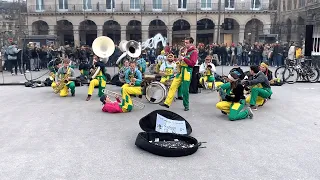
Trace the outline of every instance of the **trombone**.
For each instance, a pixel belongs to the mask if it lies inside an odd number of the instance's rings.
[[[145,104],[139,101],[132,99],[134,109],[136,107],[141,110],[145,107]],[[106,89],[105,92],[106,95],[114,97],[118,96],[121,97],[121,95],[117,93]]]

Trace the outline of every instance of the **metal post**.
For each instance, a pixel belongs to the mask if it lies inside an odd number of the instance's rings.
[[[220,44],[220,35],[221,21],[221,0],[219,0],[218,5],[218,29],[217,34],[218,32],[216,43],[219,44]]]

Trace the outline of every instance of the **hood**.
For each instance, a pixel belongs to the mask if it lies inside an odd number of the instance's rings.
[[[14,45],[10,45],[7,49],[10,50],[16,47]]]

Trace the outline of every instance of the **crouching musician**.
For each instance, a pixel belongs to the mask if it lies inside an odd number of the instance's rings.
[[[244,109],[245,105],[242,101],[244,100],[244,88],[239,77],[236,73],[233,72],[228,75],[227,81],[230,83],[230,88],[233,95],[228,95],[224,94],[224,98],[223,96],[221,101],[216,104],[217,109],[221,110],[224,114],[228,114],[229,120],[233,121],[240,120],[253,117],[253,114],[250,108],[246,109]]]
[[[106,79],[107,69],[104,63],[105,62],[100,61],[99,57],[95,55],[93,57],[93,65],[91,69],[91,78],[88,90],[88,95],[86,99],[86,101],[89,101],[91,99],[94,89],[94,88],[98,86],[99,90],[98,91],[98,96],[101,97],[104,93],[104,92],[106,85]]]
[[[173,54],[169,54],[167,57],[167,60],[161,65],[159,74],[162,76],[160,82],[165,85],[173,79],[176,72],[176,63],[174,63],[174,56]]]
[[[60,58],[56,58],[58,59],[53,60],[48,63],[48,68],[50,72],[49,78],[51,83],[51,86],[54,90],[57,85],[55,81],[55,77],[57,72],[62,65],[62,62]]]
[[[136,62],[132,61],[131,60],[129,67],[129,68],[125,73],[125,80],[126,84],[123,85],[122,88],[125,87],[129,87],[127,86],[134,87],[140,87],[141,89],[142,78],[142,74],[138,69],[136,66]]]
[[[190,85],[193,68],[195,65],[197,61],[198,56],[198,52],[194,45],[193,44],[194,40],[191,36],[184,41],[186,50],[184,53],[184,55],[180,55],[180,63],[181,69],[179,73],[177,74],[173,80],[171,85],[166,99],[165,102],[160,104],[162,106],[169,108],[169,107],[174,99],[176,92],[181,84],[181,88],[183,99],[184,110],[187,111],[189,110],[189,87]]]
[[[211,57],[210,55],[205,58],[205,62],[201,64],[199,71],[199,73],[203,76],[200,78],[200,82],[205,89],[215,89],[215,79],[214,75],[216,71],[215,65],[212,62],[212,55]]]
[[[74,80],[76,80],[75,73],[73,69],[69,66],[70,62],[70,60],[68,59],[64,59],[63,62],[63,66],[59,68],[56,74],[55,79],[56,87],[54,88],[54,92],[57,93],[61,92],[60,93],[60,97],[64,97],[68,96],[69,92],[69,88],[71,91],[71,95],[74,96],[75,96],[75,84]]]

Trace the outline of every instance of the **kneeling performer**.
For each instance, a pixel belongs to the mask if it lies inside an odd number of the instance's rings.
[[[64,59],[63,62],[63,66],[58,69],[55,79],[56,83],[55,93],[56,93],[60,92],[60,96],[63,97],[64,97],[68,96],[69,90],[70,88],[72,96],[75,96],[75,84],[74,80],[76,80],[75,73],[73,69],[69,66],[70,62],[70,60],[68,59]]]
[[[199,73],[203,76],[200,78],[200,82],[202,86],[206,89],[215,89],[215,77],[214,77],[216,70],[215,66],[212,62],[212,56],[208,55],[205,60],[205,62],[201,64],[199,71]]]
[[[94,64],[91,70],[94,73],[92,77],[91,76],[92,80],[90,82],[88,90],[88,97],[87,95],[86,101],[88,101],[90,100],[93,93],[95,87],[98,86],[99,90],[98,92],[98,96],[101,97],[104,93],[104,92],[106,85],[106,79],[107,69],[105,65],[102,61],[100,61],[98,57],[95,55],[93,58],[93,62]]]
[[[231,90],[234,95],[234,97],[229,95],[226,95],[223,101],[217,103],[216,106],[218,109],[228,114],[229,120],[233,121],[238,120],[246,119],[247,117],[252,118],[253,114],[250,108],[246,109],[247,110],[242,111],[245,106],[241,101],[241,100],[245,98],[244,95],[244,88],[240,81],[239,76],[235,73],[230,73],[227,80],[230,82],[231,86]]]

